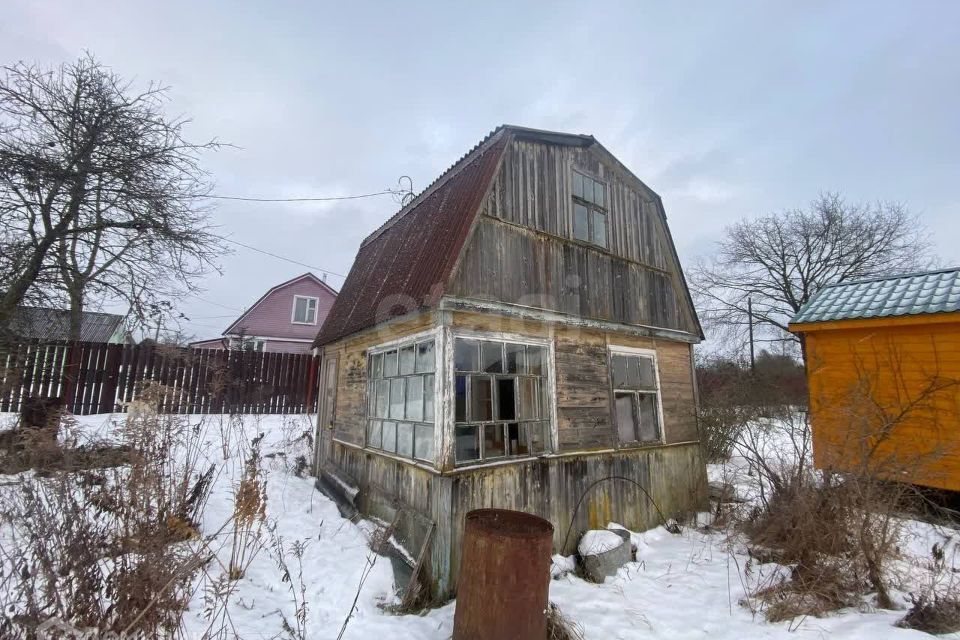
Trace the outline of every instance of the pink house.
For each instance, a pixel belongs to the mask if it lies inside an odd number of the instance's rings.
[[[243,349],[270,352],[295,353],[308,353],[312,349],[312,344],[338,293],[323,281],[309,272],[297,277],[272,287],[227,328],[220,338],[197,341],[190,344],[196,348],[219,349]]]

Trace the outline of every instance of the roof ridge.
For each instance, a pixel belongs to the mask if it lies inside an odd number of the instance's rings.
[[[457,160],[429,184],[407,204],[389,218],[379,227],[368,235],[361,243],[361,248],[373,241],[422,202],[450,179],[459,173],[462,169],[471,163],[466,161],[474,156],[480,157],[502,132],[510,128],[508,125],[500,125],[490,132],[468,151]]]
[[[925,276],[953,272],[960,272],[960,266],[936,269],[927,271],[918,271],[892,275],[867,277],[855,280],[843,280],[836,282],[830,283],[821,288],[821,291],[828,288],[832,288],[841,286],[863,284],[888,280],[893,280],[905,278]]]

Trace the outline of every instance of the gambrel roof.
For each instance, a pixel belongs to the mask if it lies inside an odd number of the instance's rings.
[[[435,306],[443,295],[469,236],[480,208],[492,185],[506,148],[513,139],[526,139],[550,144],[597,148],[640,184],[638,179],[597,142],[593,136],[545,131],[503,124],[492,132],[408,204],[364,240],[342,289],[316,339],[315,346],[327,344],[395,317]],[[702,339],[702,332],[681,270],[679,277],[697,332]],[[679,265],[671,238],[669,245],[674,261]]]
[[[960,311],[960,266],[948,269],[836,283],[825,286],[808,301],[792,320],[790,324],[799,324],[845,320],[895,317],[926,314],[946,313]]]

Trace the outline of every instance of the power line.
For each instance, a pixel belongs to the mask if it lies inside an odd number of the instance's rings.
[[[222,239],[233,244],[252,250],[265,255],[311,269],[317,271],[342,278],[347,278],[344,274],[338,273],[312,265],[311,265],[289,258],[234,240],[230,238],[221,236]]]
[[[405,191],[389,189],[383,191],[371,193],[355,195],[330,197],[285,198],[269,198],[213,195],[209,195],[204,197],[211,199],[258,202],[314,202],[337,201],[359,199],[379,196],[384,195],[398,195],[405,196],[407,192]]]

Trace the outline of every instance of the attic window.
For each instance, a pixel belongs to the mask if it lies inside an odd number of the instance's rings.
[[[572,195],[573,201],[573,235],[574,239],[593,244],[602,248],[607,248],[607,210],[606,185],[574,170]]]
[[[318,298],[294,295],[294,299],[292,317],[292,323],[297,324],[317,324],[317,312]]]

